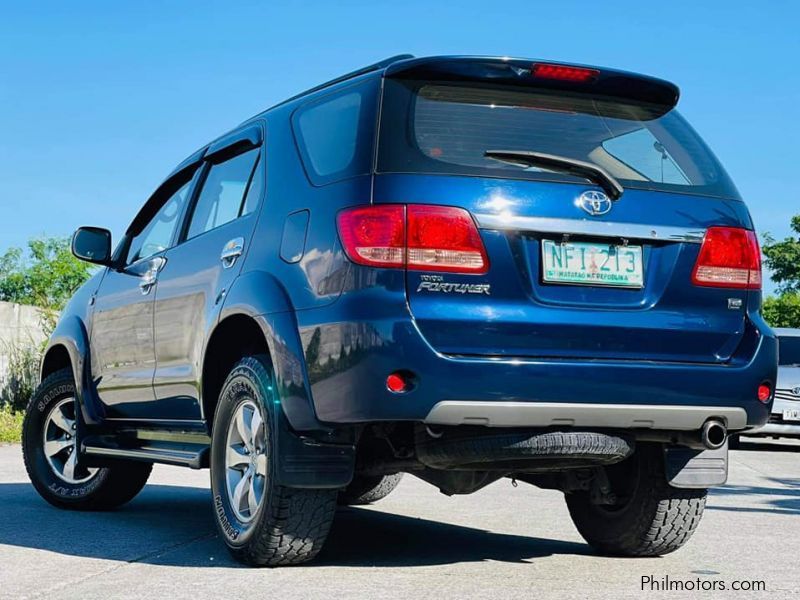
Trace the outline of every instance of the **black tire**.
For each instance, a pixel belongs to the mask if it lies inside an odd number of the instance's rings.
[[[221,391],[213,426],[211,454],[211,487],[217,526],[222,538],[233,557],[240,562],[253,566],[274,566],[300,564],[313,559],[323,546],[335,514],[337,492],[333,490],[297,489],[280,486],[273,477],[280,459],[275,425],[267,407],[275,401],[275,393],[268,358],[262,355],[241,359],[230,372]],[[246,520],[239,517],[234,510],[228,490],[225,456],[227,450],[229,430],[239,408],[246,403],[255,404],[261,412],[266,468],[263,478],[263,494],[257,509]]]
[[[45,456],[44,439],[48,415],[64,400],[75,396],[75,387],[71,369],[62,369],[50,375],[40,384],[28,405],[22,431],[22,448],[25,467],[35,489],[49,503],[60,508],[80,510],[108,510],[126,503],[135,497],[145,485],[152,469],[152,464],[141,462],[120,463],[111,468],[100,468],[90,477],[89,471],[81,472],[87,479],[78,483],[71,483],[59,477]],[[83,479],[76,470],[75,479]],[[72,411],[79,410],[76,405]]]
[[[622,463],[607,468],[612,491],[620,496],[620,504],[609,506],[593,505],[587,492],[570,493],[565,496],[572,519],[583,538],[601,554],[617,556],[660,556],[677,550],[687,542],[700,522],[704,510],[707,489],[680,489],[671,487],[667,482],[664,473],[664,463],[660,446],[653,444],[642,444],[632,458]]]
[[[389,495],[398,485],[402,477],[402,473],[379,476],[362,476],[356,475],[349,486],[338,495],[338,502],[341,505],[367,505],[378,501]]]
[[[528,431],[503,431],[499,429],[489,430],[483,427],[462,427],[442,431],[441,437],[433,438],[422,432],[418,433],[416,447],[418,459],[429,467],[439,469],[529,469],[537,465],[543,468],[554,468],[560,465],[572,467],[609,464],[623,460],[633,452],[633,441],[620,436],[591,432],[560,432],[532,433]]]

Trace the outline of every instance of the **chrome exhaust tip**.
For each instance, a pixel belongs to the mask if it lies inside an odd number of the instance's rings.
[[[704,446],[709,449],[717,449],[721,447],[725,444],[727,437],[727,428],[723,422],[715,419],[711,419],[705,422],[701,430],[701,440]]]

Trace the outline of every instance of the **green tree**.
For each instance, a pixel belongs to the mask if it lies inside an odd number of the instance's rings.
[[[800,215],[796,215],[791,220],[791,229],[798,234],[798,238],[787,237],[782,241],[777,241],[768,233],[764,235],[764,242],[762,250],[765,257],[765,264],[772,273],[772,279],[778,284],[780,292],[800,291]]]
[[[32,305],[51,311],[60,311],[76,289],[88,279],[93,269],[90,264],[77,260],[70,252],[70,239],[52,237],[29,240],[27,252],[19,248],[11,248],[0,256],[0,300]]]
[[[790,236],[779,242],[767,233],[764,237],[763,252],[765,259],[765,265],[772,273],[772,280],[778,284],[778,295],[766,298],[763,305],[763,314],[769,324],[776,327],[791,327],[800,328],[800,215],[796,215],[791,220],[791,230],[798,234],[797,238]]]
[[[771,326],[776,327],[792,327],[796,328],[800,327],[800,293],[796,292],[785,292],[777,296],[765,298],[762,309],[764,317]]]

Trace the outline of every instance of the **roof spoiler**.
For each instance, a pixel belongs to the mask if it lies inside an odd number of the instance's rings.
[[[368,73],[378,71],[397,62],[415,58],[410,54],[400,54],[385,59],[345,74],[297,94],[279,103],[279,105],[285,104],[297,99],[314,93],[337,84],[360,76]]]
[[[679,100],[680,92],[676,84],[657,78],[611,69],[536,60],[495,57],[480,57],[456,56],[452,57],[436,57],[396,60],[385,68],[384,75],[390,78],[447,81],[489,82],[561,91],[635,101],[661,106],[664,113],[673,108]]]

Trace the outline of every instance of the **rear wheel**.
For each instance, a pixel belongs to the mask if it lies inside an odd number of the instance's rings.
[[[75,387],[71,370],[63,369],[47,377],[37,389],[27,409],[23,426],[22,447],[26,470],[37,492],[49,503],[62,508],[85,510],[103,510],[113,508],[130,501],[144,486],[152,469],[152,464],[138,462],[120,463],[110,468],[88,468],[80,464],[77,433],[78,419]]]
[[[398,485],[402,477],[402,473],[379,476],[362,476],[356,475],[349,486],[339,494],[338,501],[340,505],[364,505],[374,503],[388,496]]]
[[[566,500],[570,514],[579,532],[590,545],[603,554],[629,556],[656,556],[673,552],[685,544],[694,532],[703,514],[707,492],[705,489],[680,489],[671,487],[666,481],[660,446],[642,444],[630,459],[606,468],[612,489],[619,501],[614,505],[601,505],[592,503],[589,492],[567,493]]]
[[[251,566],[272,566],[298,564],[313,559],[322,547],[327,536],[335,513],[337,492],[333,490],[295,489],[279,485],[274,474],[281,459],[275,426],[266,407],[276,399],[268,360],[265,356],[246,357],[236,364],[223,385],[214,421],[211,454],[211,483],[216,520],[221,536],[234,558]]]

